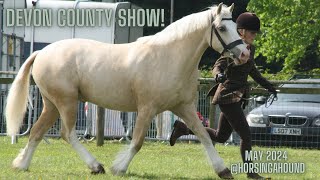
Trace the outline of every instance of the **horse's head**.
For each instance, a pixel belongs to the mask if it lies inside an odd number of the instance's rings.
[[[211,47],[220,53],[231,57],[234,61],[236,65],[239,65],[247,62],[250,56],[250,52],[247,44],[243,42],[239,35],[237,31],[236,24],[232,20],[232,12],[234,8],[234,3],[229,7],[227,7],[221,3],[220,3],[217,8],[212,8],[211,13],[212,13],[211,18],[212,16],[211,24],[212,24],[208,41],[210,47]]]

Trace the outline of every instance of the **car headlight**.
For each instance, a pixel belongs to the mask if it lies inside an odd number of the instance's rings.
[[[315,126],[320,126],[320,118],[319,117],[315,119],[314,118],[312,125]]]
[[[263,117],[263,115],[261,114],[250,114],[247,116],[247,120],[252,123],[259,124],[265,124]]]

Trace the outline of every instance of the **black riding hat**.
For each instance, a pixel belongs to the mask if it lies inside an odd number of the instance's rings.
[[[236,21],[237,27],[237,29],[244,29],[248,30],[255,31],[259,32],[260,30],[260,20],[256,15],[255,13],[246,12],[241,14],[240,14]]]

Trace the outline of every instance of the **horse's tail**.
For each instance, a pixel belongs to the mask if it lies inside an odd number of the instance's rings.
[[[27,108],[28,95],[29,91],[30,82],[30,75],[31,71],[30,70],[33,63],[39,51],[35,51],[37,52],[32,53],[28,59],[24,62],[11,86],[7,99],[6,107],[5,109],[5,113],[7,128],[7,135],[9,136],[16,135],[18,132],[23,121],[23,118]]]

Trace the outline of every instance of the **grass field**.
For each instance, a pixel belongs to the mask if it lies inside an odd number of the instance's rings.
[[[45,143],[45,141],[41,142],[35,154],[30,166],[29,171],[24,172],[11,169],[11,163],[21,148],[25,146],[28,138],[20,138],[18,144],[10,145],[10,137],[0,137],[0,179],[16,180],[23,179],[69,179],[82,180],[89,179],[102,179],[106,180],[113,179],[199,179],[218,179],[218,177],[209,165],[207,161],[201,144],[197,143],[179,143],[172,147],[168,145],[168,142],[153,142],[147,141],[141,150],[135,157],[130,165],[126,175],[122,177],[113,176],[108,169],[111,165],[117,153],[124,148],[125,144],[117,141],[105,141],[104,147],[97,147],[95,142],[88,143],[84,143],[85,147],[103,164],[107,172],[101,175],[91,175],[90,171],[80,159],[71,146],[61,139],[49,139],[50,144]],[[273,179],[320,179],[319,163],[320,157],[320,150],[309,150],[282,148],[266,148],[254,147],[254,150],[258,150],[262,152],[273,151],[287,152],[287,161],[282,160],[278,162],[300,162],[305,163],[305,172],[301,174],[262,174]],[[239,146],[225,146],[217,144],[216,148],[228,167],[241,161],[239,150]],[[235,179],[246,179],[246,174],[234,174]],[[273,163],[279,161],[267,161]],[[266,157],[262,159],[266,162]]]

